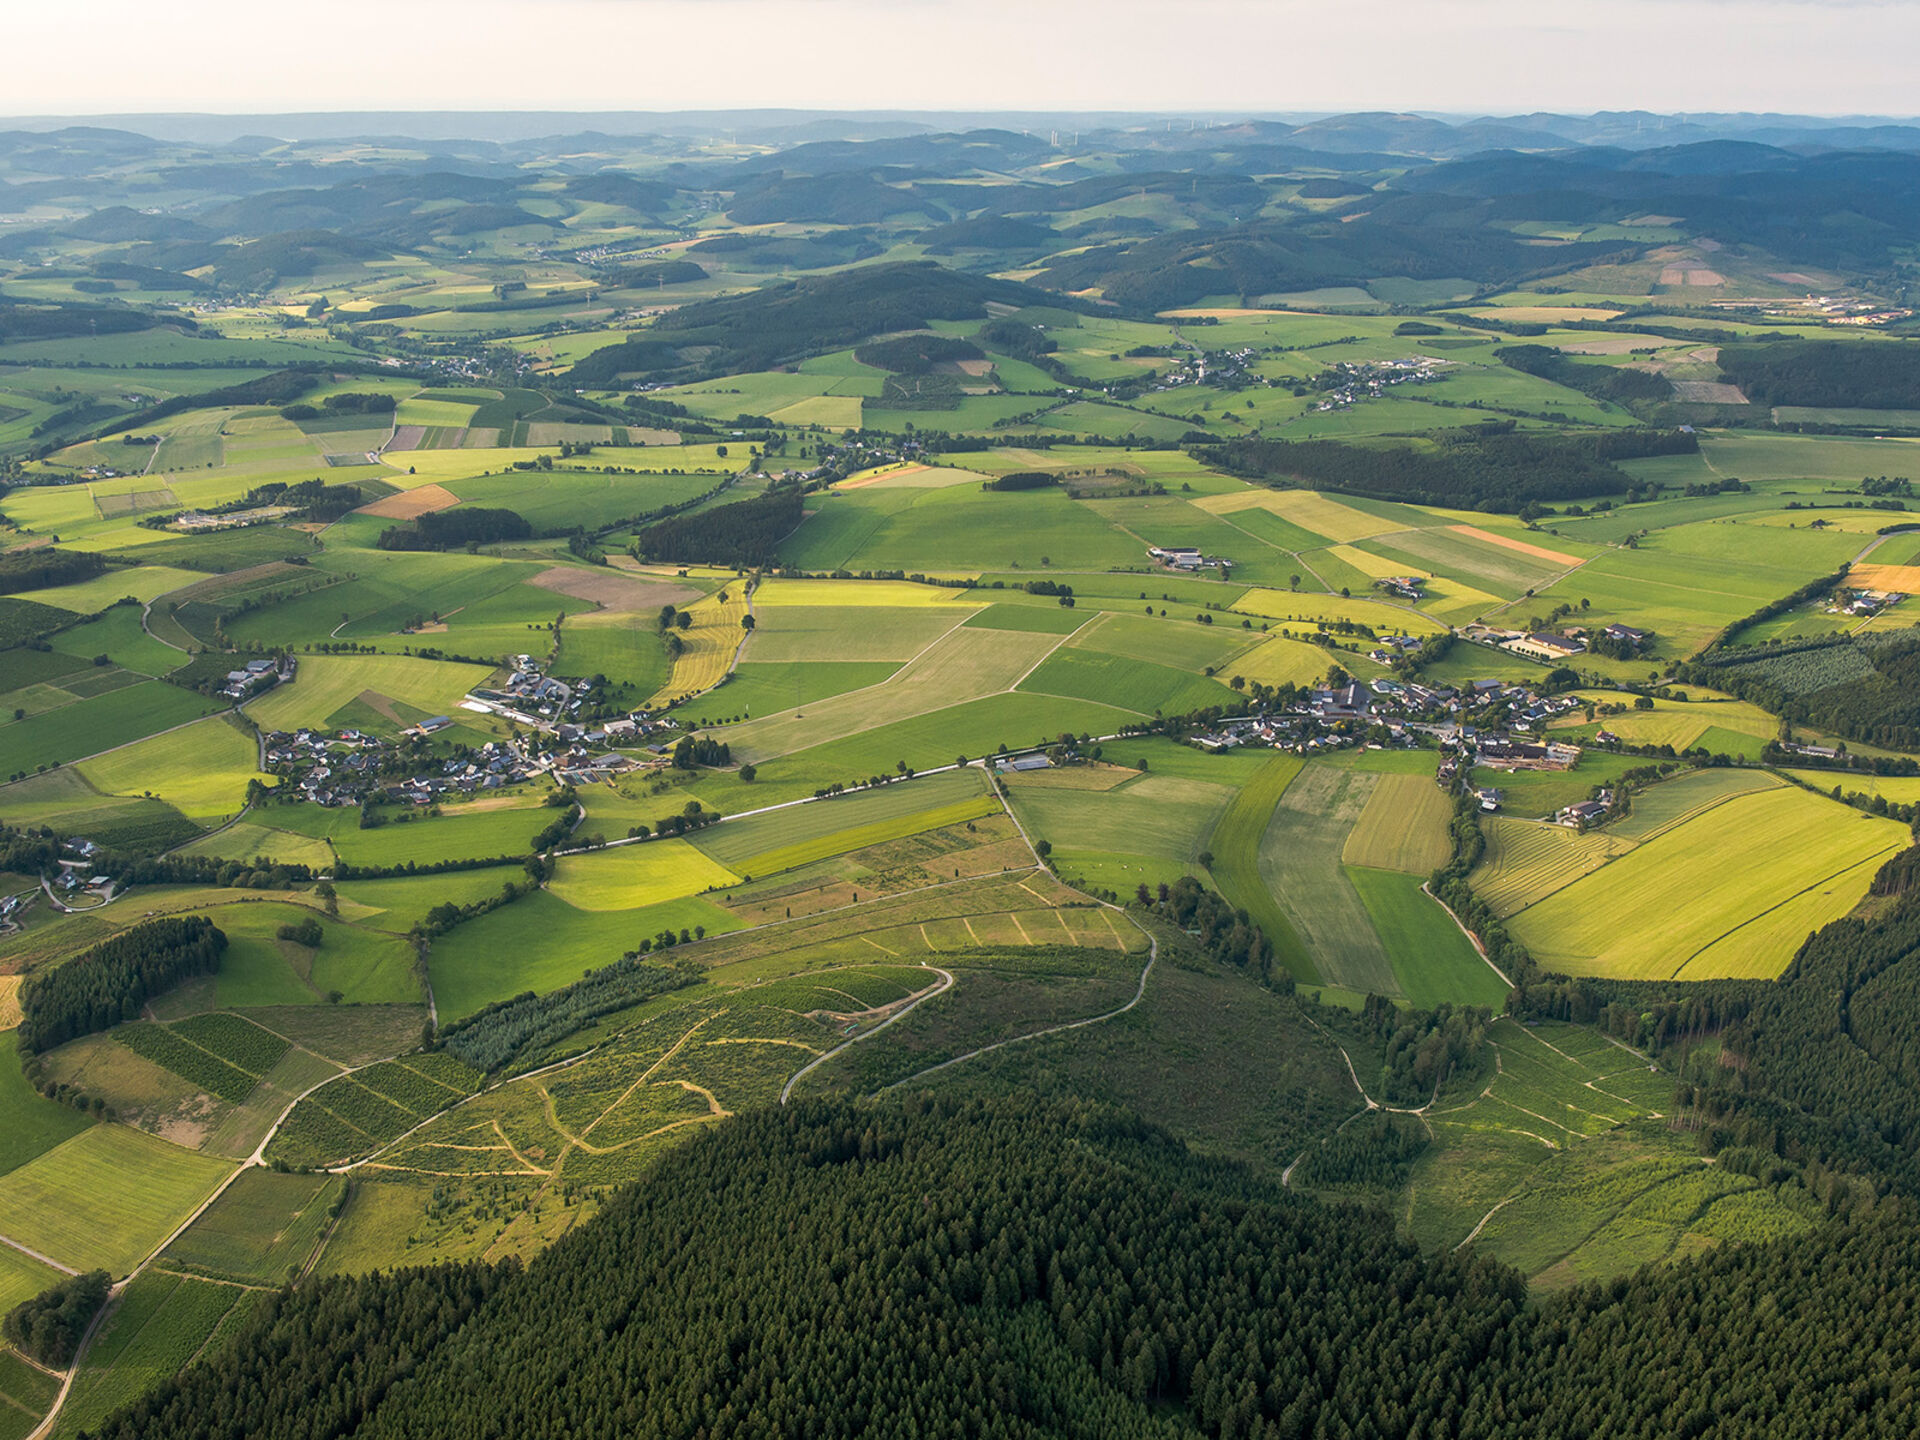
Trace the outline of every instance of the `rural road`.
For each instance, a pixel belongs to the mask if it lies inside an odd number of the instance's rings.
[[[849,1039],[833,1049],[818,1056],[789,1077],[780,1095],[780,1102],[783,1106],[787,1104],[794,1087],[805,1075],[853,1046],[877,1035],[914,1010],[923,1002],[945,993],[953,987],[955,980],[951,972],[922,963],[923,967],[941,976],[940,983],[916,995],[904,1006],[872,1029]]]

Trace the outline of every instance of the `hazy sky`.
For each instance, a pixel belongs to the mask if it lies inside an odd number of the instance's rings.
[[[264,112],[308,110],[857,108],[1183,111],[1405,109],[1508,113],[1539,109],[1763,110],[1823,114],[1911,114],[1920,109],[1912,71],[1920,49],[1920,0],[348,0],[293,5],[278,0],[50,0],[8,7],[9,66],[0,111],[19,115],[165,111]]]

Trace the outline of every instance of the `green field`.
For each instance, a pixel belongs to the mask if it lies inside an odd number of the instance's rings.
[[[1143,884],[1153,887],[1187,874],[1205,875],[1198,861],[1237,794],[1226,785],[1151,771],[1111,789],[1087,790],[1049,786],[1018,777],[1008,783],[1013,809],[1031,836],[1051,842],[1055,869],[1075,883],[1111,891],[1126,900]]]
[[[1511,916],[1632,849],[1631,843],[1617,836],[1612,828],[1584,833],[1550,823],[1498,816],[1481,818],[1486,847],[1482,860],[1469,877],[1472,888],[1500,917]]]
[[[218,706],[193,692],[159,681],[149,680],[63,705],[56,709],[0,724],[0,777],[11,777],[79,759],[177,727],[212,712]]]
[[[158,1246],[228,1173],[230,1166],[118,1125],[93,1127],[0,1178],[0,1208],[8,1238],[77,1269],[103,1268],[122,1276]]]
[[[938,818],[953,810],[959,820],[997,812],[1000,805],[988,792],[980,771],[970,770],[929,775],[907,782],[734,820],[694,833],[692,844],[722,865],[762,876],[773,872],[763,857],[787,852],[790,866],[806,863],[799,855],[818,858],[954,822],[954,818]]]
[[[1452,840],[1449,828],[1453,811],[1452,799],[1426,774],[1386,774],[1379,780],[1345,843],[1342,858],[1346,865],[1405,872],[1423,878],[1452,858]]]
[[[1392,996],[1398,989],[1392,961],[1341,861],[1341,854],[1378,781],[1378,776],[1354,769],[1309,763],[1281,796],[1258,848],[1260,878],[1291,921],[1320,979],[1346,989]]]
[[[1221,894],[1238,908],[1246,909],[1267,936],[1278,958],[1298,980],[1311,983],[1322,978],[1318,957],[1310,950],[1284,907],[1278,902],[1265,871],[1265,838],[1279,821],[1278,811],[1287,791],[1303,771],[1303,762],[1291,756],[1273,757],[1243,783],[1214,828],[1211,845],[1215,855],[1213,874]],[[1124,747],[1114,748],[1124,758]]]
[[[1420,877],[1400,872],[1347,865],[1345,872],[1388,956],[1399,995],[1416,1008],[1429,1008],[1444,1002],[1479,1005],[1498,1010],[1504,1005],[1509,989],[1439,903],[1423,891]]]
[[[0,1032],[0,1176],[19,1168],[88,1128],[92,1122],[70,1107],[42,1098],[27,1080],[18,1057],[15,1031]]]

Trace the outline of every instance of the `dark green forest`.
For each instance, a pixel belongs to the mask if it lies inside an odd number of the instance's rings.
[[[82,1035],[98,1032],[137,1018],[148,999],[169,990],[188,977],[215,972],[228,937],[203,915],[149,920],[99,944],[68,963],[35,974],[19,988],[23,1016],[17,1033],[22,1054],[35,1054]]]
[[[1467,1252],[1423,1254],[1376,1211],[1303,1201],[1230,1163],[1198,1158],[1164,1133],[1112,1110],[1006,1096],[978,1101],[915,1097],[865,1108],[814,1104],[744,1116],[662,1159],[655,1174],[525,1268],[460,1266],[314,1283],[275,1296],[226,1350],[197,1364],[94,1432],[104,1440],[363,1437],[367,1440],[470,1440],[524,1436],[1310,1436],[1393,1437],[1909,1435],[1916,1421],[1912,1312],[1920,1297],[1912,1227],[1889,1213],[1792,1243],[1731,1248],[1528,1306],[1518,1272]]]

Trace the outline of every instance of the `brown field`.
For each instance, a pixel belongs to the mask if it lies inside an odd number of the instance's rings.
[[[385,448],[397,451],[413,450],[421,447],[427,427],[418,425],[397,426],[390,441]]]
[[[460,503],[459,497],[439,484],[428,484],[384,498],[362,507],[355,513],[383,518],[404,520],[454,507]]]
[[[839,482],[836,488],[842,490],[854,490],[884,482],[897,480],[932,468],[926,465],[914,464],[890,469],[856,479]]]
[[[1514,538],[1468,525],[1455,525],[1448,528],[1455,532],[1474,539],[1554,563],[1572,566],[1582,563],[1579,558]]]
[[[1920,566],[1875,564],[1860,564],[1852,567],[1848,573],[1848,584],[1862,588],[1911,594],[1920,593]]]
[[[665,604],[679,604],[699,597],[700,591],[691,587],[645,580],[607,568],[558,566],[530,577],[528,583],[553,592],[591,601],[606,610],[617,611],[657,610]]]
[[[206,599],[229,592],[251,588],[254,582],[278,576],[310,576],[311,572],[281,561],[271,561],[259,565],[217,575],[168,593],[168,598],[182,603]]]

